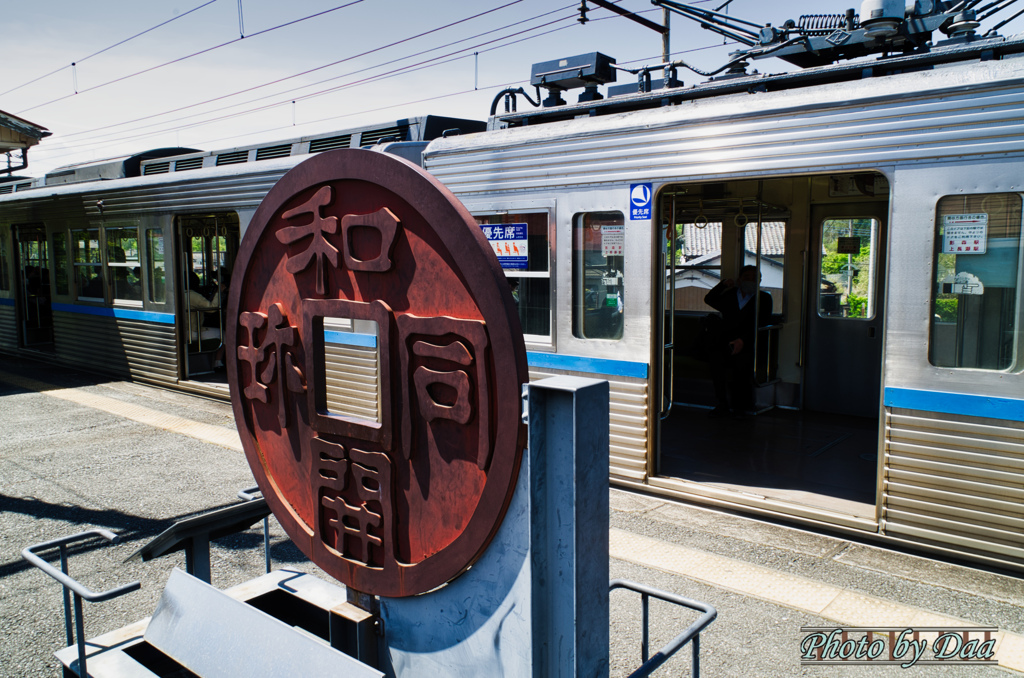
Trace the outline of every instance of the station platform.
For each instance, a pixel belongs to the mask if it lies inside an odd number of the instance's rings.
[[[65,646],[60,586],[21,558],[22,548],[98,526],[120,534],[120,544],[71,551],[71,575],[96,591],[138,580],[142,589],[109,602],[85,605],[86,638],[134,624],[152,613],[173,568],[184,568],[185,555],[179,553],[145,563],[125,558],[177,520],[237,502],[237,491],[255,485],[235,433],[230,404],[129,382],[111,381],[48,364],[0,356],[0,620],[0,677],[23,678],[61,675],[54,652]],[[808,627],[998,627],[997,666],[921,664],[906,670],[924,676],[1003,676],[1024,674],[1024,576],[884,548],[850,539],[614,489],[611,494],[610,576],[632,580],[716,606],[719,618],[701,635],[702,675],[749,677],[818,676],[876,676],[881,667],[801,665],[801,643]],[[264,574],[262,529],[258,528],[214,541],[211,548],[212,585],[226,590]],[[634,593],[612,592],[611,676],[624,676],[640,665],[640,606]],[[695,619],[696,614],[652,600],[652,649],[669,641]],[[326,577],[293,546],[271,517],[271,550],[274,566]],[[690,676],[687,648],[655,675]]]

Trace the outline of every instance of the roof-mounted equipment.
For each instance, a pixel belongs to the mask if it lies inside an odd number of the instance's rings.
[[[543,102],[544,108],[566,104],[560,92],[581,87],[585,90],[579,97],[579,102],[594,101],[604,98],[597,90],[598,85],[616,81],[615,59],[598,52],[533,64],[531,72],[531,84],[548,90],[549,96]]]

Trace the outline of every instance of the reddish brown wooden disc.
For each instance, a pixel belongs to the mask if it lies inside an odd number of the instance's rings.
[[[526,352],[517,312],[503,272],[475,220],[445,187],[417,166],[392,156],[365,150],[340,150],[313,156],[287,173],[267,194],[245,232],[233,273],[227,313],[227,367],[234,411],[247,460],[263,493],[290,538],[316,564],[348,586],[364,592],[391,597],[416,595],[446,583],[470,566],[484,550],[500,524],[516,483],[525,435],[520,416],[520,388],[527,379]],[[379,411],[375,420],[330,403],[326,380],[336,378],[324,355],[350,339],[332,330],[339,320],[376,328]],[[368,335],[355,333],[351,338],[366,344]]]

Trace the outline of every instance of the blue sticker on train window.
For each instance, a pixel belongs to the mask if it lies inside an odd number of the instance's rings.
[[[653,195],[651,183],[642,183],[630,185],[630,220],[649,220],[652,216],[652,197]]]
[[[527,228],[527,223],[516,223],[514,224],[504,224],[482,225],[482,230],[503,269],[524,270],[528,269]]]

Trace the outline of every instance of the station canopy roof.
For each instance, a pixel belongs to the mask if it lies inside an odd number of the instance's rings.
[[[41,139],[52,134],[45,128],[8,113],[0,111],[0,153],[5,153],[20,149],[26,149],[39,143]]]

